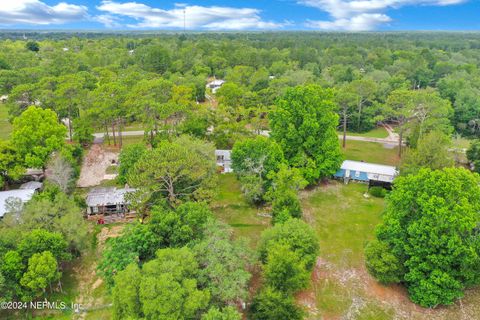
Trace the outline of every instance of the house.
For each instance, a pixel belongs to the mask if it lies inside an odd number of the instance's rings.
[[[211,89],[214,94],[217,92],[220,87],[222,87],[225,82],[224,80],[216,79],[208,83],[206,87]]]
[[[222,173],[229,173],[233,172],[233,171],[231,167],[231,150],[215,150],[216,161],[217,165],[218,166],[222,168]]]
[[[0,220],[9,210],[9,204],[15,201],[21,201],[22,205],[30,201],[35,193],[35,190],[31,189],[19,189],[15,190],[4,191],[0,192]]]
[[[394,179],[399,173],[395,167],[386,165],[376,164],[357,161],[345,160],[340,169],[335,173],[334,177],[342,179],[347,183],[351,180],[369,183],[369,185],[375,185],[390,186]]]
[[[87,210],[87,215],[106,214],[124,214],[130,211],[128,207],[129,201],[124,197],[129,193],[133,193],[137,189],[129,188],[118,189],[114,187],[109,187],[107,188],[95,188],[90,191],[86,198]]]

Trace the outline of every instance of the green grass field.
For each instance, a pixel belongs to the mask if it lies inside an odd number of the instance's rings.
[[[319,237],[322,257],[342,267],[358,267],[363,265],[363,248],[367,240],[371,239],[373,235],[373,230],[380,221],[384,205],[383,199],[371,197],[367,198],[363,196],[367,191],[367,185],[356,183],[346,185],[332,180],[327,186],[321,186],[312,191],[307,191],[302,194],[303,206],[306,218],[313,221]]]
[[[350,160],[362,161],[382,164],[391,165],[399,165],[398,148],[389,149],[384,147],[381,143],[371,142],[357,141],[349,140],[346,145],[346,149],[342,149],[345,159]]]
[[[373,138],[387,138],[388,136],[388,132],[382,127],[378,127],[374,129],[373,129],[370,131],[362,133],[359,133],[347,131],[347,135],[350,136],[357,136]],[[337,130],[338,134],[342,136],[343,132],[342,130]]]
[[[236,236],[246,238],[251,240],[251,244],[255,245],[262,231],[270,226],[270,218],[264,217],[257,215],[266,211],[261,207],[257,208],[247,203],[242,194],[240,184],[237,180],[234,174],[223,174],[219,176],[219,186],[218,195],[211,205],[216,216],[222,221],[232,226]]]
[[[0,103],[0,139],[4,139],[5,140],[9,139],[10,134],[12,130],[12,126],[8,120],[8,113],[6,105],[2,103]]]

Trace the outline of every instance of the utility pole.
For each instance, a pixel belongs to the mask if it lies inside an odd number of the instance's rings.
[[[183,9],[184,21],[184,34],[186,34],[186,8]]]

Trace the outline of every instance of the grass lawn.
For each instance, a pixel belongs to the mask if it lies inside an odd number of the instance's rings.
[[[10,134],[12,130],[12,127],[8,120],[8,113],[6,105],[2,103],[0,103],[0,139],[5,139],[3,140],[9,139]]]
[[[139,143],[144,143],[144,137],[142,136],[125,136],[123,137],[122,138],[123,146]],[[107,148],[110,148],[115,149],[116,147],[114,147],[113,142],[113,137],[110,137],[110,145],[108,144],[108,140],[105,138],[103,142],[103,146]],[[118,149],[118,136],[117,138],[117,147]]]
[[[262,231],[270,226],[270,218],[262,217],[258,214],[266,211],[261,207],[257,208],[247,203],[243,196],[239,183],[234,174],[221,174],[219,177],[219,188],[217,197],[212,203],[212,207],[215,214],[220,220],[232,226],[237,237],[244,237],[251,240],[252,245],[256,245]]]
[[[362,133],[359,133],[347,131],[347,136],[357,136],[373,138],[387,138],[388,136],[388,132],[382,127],[378,127],[370,131]],[[343,130],[339,130],[337,131],[339,135],[343,135]]]
[[[390,165],[399,165],[398,148],[396,147],[392,149],[386,148],[381,143],[371,142],[357,141],[349,140],[347,142],[346,149],[342,149],[345,159],[352,160],[369,162]]]
[[[342,267],[359,267],[363,265],[363,248],[367,240],[373,238],[373,229],[381,220],[381,214],[384,208],[384,200],[372,197],[364,197],[368,187],[364,184],[352,183],[346,185],[332,180],[327,186],[321,186],[312,191],[305,191],[302,195],[305,216],[313,220],[315,228],[319,237],[322,257]]]

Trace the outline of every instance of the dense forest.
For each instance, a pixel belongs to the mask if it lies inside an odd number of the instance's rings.
[[[319,312],[306,307],[301,298],[311,289],[322,314],[340,314],[321,298],[329,295],[316,286],[317,270],[336,254],[321,256],[338,244],[321,225],[328,214],[366,212],[361,236],[347,229],[342,236],[357,236],[353,250],[342,248],[342,260],[350,253],[380,284],[404,286],[411,301],[425,309],[454,304],[480,282],[480,243],[478,236],[480,201],[480,118],[480,33],[318,33],[314,32],[256,33],[179,33],[13,32],[0,33],[0,85],[2,125],[0,139],[0,189],[9,190],[24,182],[26,169],[37,169],[44,180],[44,189],[26,204],[10,202],[0,225],[0,300],[27,301],[64,298],[71,302],[81,283],[72,275],[86,264],[93,267],[106,311],[105,319],[171,319],[236,320],[246,317],[259,320],[304,319],[315,317]],[[106,227],[84,220],[88,189],[78,186],[79,175],[92,159],[85,155],[98,146],[120,155],[114,183],[99,186],[133,188],[127,199],[136,215],[134,221]],[[350,154],[348,147],[360,144],[361,162],[368,156],[371,142],[347,140],[347,136],[365,137],[386,127],[396,140],[374,161],[394,165],[401,171],[392,188],[347,186],[331,179]],[[214,150],[231,150],[233,174],[220,175]],[[101,235],[117,228],[121,231],[101,242]],[[328,207],[328,188],[339,190],[329,195],[338,207]],[[381,319],[396,316],[380,307]],[[209,86],[213,80],[225,80],[216,89]],[[133,142],[128,132],[140,133]],[[252,214],[248,224],[241,215]],[[348,207],[363,202],[361,209]],[[332,231],[343,223],[332,223]],[[357,218],[348,216],[346,224]]]

